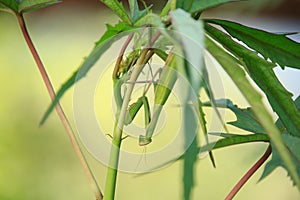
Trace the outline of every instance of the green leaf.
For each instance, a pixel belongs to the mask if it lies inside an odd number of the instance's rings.
[[[56,94],[55,98],[54,99],[48,108],[41,120],[40,125],[41,125],[46,121],[50,114],[53,110],[60,99],[69,88],[73,86],[76,82],[83,78],[94,65],[102,55],[115,41],[119,39],[120,38],[115,37],[113,37],[120,33],[131,30],[132,28],[128,26],[123,22],[119,22],[118,24],[113,27],[114,26],[108,25],[107,26],[107,30],[101,38],[96,44],[94,48],[87,58],[84,61],[81,65],[78,70],[76,70],[73,74],[61,87]]]
[[[210,101],[210,104],[216,113],[219,121],[221,122],[225,131],[228,132],[226,125],[223,122],[223,121],[222,117],[216,105],[216,100],[214,96],[214,95],[209,79],[207,67],[204,61],[203,66],[204,66],[202,72],[202,79],[203,79],[201,83],[201,87],[203,87]]]
[[[179,33],[178,37],[179,42],[182,46],[184,57],[186,60],[186,67],[185,67],[188,78],[194,91],[198,93],[201,86],[201,73],[203,69],[203,60],[204,40],[204,36],[203,25],[201,21],[197,21],[192,18],[190,14],[181,9],[176,9],[178,10],[171,11],[171,16],[173,24],[176,29]]]
[[[17,1],[11,0],[0,0],[0,3],[1,7],[0,5],[1,10],[6,11],[10,11],[17,12],[19,11],[18,6],[19,8],[19,3],[18,5]]]
[[[268,135],[264,134],[253,134],[243,135],[227,133],[210,133],[208,134],[224,137],[216,142],[213,142],[197,148],[199,149],[197,150],[198,154],[201,153],[209,151],[213,149],[214,150],[226,147],[242,144],[257,142],[270,142]],[[174,161],[184,159],[186,155],[184,154],[175,160],[169,161],[165,163],[163,163],[155,169],[165,166],[165,165],[173,163]]]
[[[230,124],[241,129],[255,133],[265,133],[265,131],[262,127],[258,121],[251,108],[242,109],[233,104],[233,102],[231,100],[227,99],[219,99],[215,101],[216,107],[227,108],[229,109],[236,115],[237,119],[236,121],[228,122],[228,124]],[[204,102],[203,105],[210,106],[211,106],[211,103],[209,102]]]
[[[133,24],[140,19],[146,15],[148,10],[151,9],[152,5],[151,5],[143,10],[139,10],[139,8],[137,0],[129,0],[130,11],[131,13],[131,18],[132,24]]]
[[[197,149],[197,137],[195,136],[198,131],[197,123],[195,119],[198,117],[193,111],[193,107],[187,103],[190,102],[198,102],[198,96],[196,100],[192,95],[191,96],[192,92],[198,93],[201,86],[201,71],[203,67],[204,34],[202,22],[194,20],[190,15],[190,14],[181,9],[177,9],[169,13],[172,19],[172,23],[178,32],[178,40],[181,45],[184,56],[185,61],[183,66],[178,66],[178,68],[183,67],[185,68],[187,77],[192,87],[183,92],[184,97],[186,97],[186,101],[183,106],[183,112],[185,140],[185,146],[188,146],[192,138],[192,142],[193,141],[185,153],[184,160],[184,174],[183,178],[184,194],[184,199],[189,200],[190,198],[192,189],[194,185],[194,170],[195,162],[197,159],[198,150]]]
[[[289,134],[282,122],[281,122],[279,118],[276,122],[277,127],[278,127],[282,134]],[[300,113],[300,96],[298,96],[294,102],[296,106],[296,107]]]
[[[131,30],[133,28],[129,26],[125,23],[121,21],[119,21],[118,24],[117,24],[113,26],[109,24],[106,24],[107,31],[106,29],[106,31],[102,36],[99,41],[96,42],[96,46],[100,45],[114,36],[122,32]]]
[[[292,156],[295,167],[296,165],[296,170],[298,174],[299,177],[300,175],[300,138],[294,137],[290,135],[284,134],[283,133],[282,137],[285,143],[286,147],[290,152]],[[278,167],[282,167],[286,170],[288,171],[286,165],[281,158],[276,148],[273,148],[273,144],[271,142],[272,148],[272,159],[266,164],[262,175],[260,179],[261,180],[267,176],[274,170]],[[294,184],[296,183],[294,182],[293,182]]]
[[[256,142],[269,142],[270,140],[267,134],[255,134],[241,135],[222,133],[216,133],[216,135],[219,135],[224,137],[226,138],[223,138],[214,143],[211,143],[199,148],[199,153],[204,152],[213,149],[217,149],[230,146],[247,143]]]
[[[58,0],[0,0],[0,8],[8,9],[11,10],[16,13],[23,13],[33,11],[39,9],[40,9],[49,5],[53,5],[51,4],[62,2]]]
[[[50,5],[61,2],[62,1],[56,0],[50,0],[52,1],[48,0],[23,0],[21,4],[20,3],[19,12],[24,12],[22,13],[29,12],[43,8],[49,5]]]
[[[158,27],[163,28],[164,26],[164,25],[161,21],[161,19],[159,15],[152,13],[148,13],[148,14],[136,21],[134,25],[136,27],[140,27],[144,25],[150,24],[154,27]]]
[[[128,24],[132,24],[130,18],[127,13],[123,5],[117,0],[101,0],[101,2],[102,2],[107,6],[117,15],[125,22]]]
[[[171,1],[174,1],[172,0],[168,0],[161,12],[160,16],[163,17],[167,15],[170,10],[171,5]]]
[[[295,104],[298,110],[300,110],[300,96],[298,96],[295,100]]]
[[[228,131],[226,125],[225,125],[221,115],[216,105],[216,99],[215,99],[213,91],[210,83],[208,74],[207,67],[204,61],[203,63],[202,75],[201,88],[205,88],[204,89],[210,101],[210,105],[211,105],[217,115],[218,119],[223,126],[223,127],[227,133]],[[212,151],[209,151],[209,155],[213,165],[215,167],[214,157],[213,156]],[[207,130],[205,129],[203,129],[205,134],[207,134]],[[208,137],[206,137],[207,142],[209,142],[208,139]],[[199,104],[200,106],[204,106],[200,103]],[[203,116],[200,116],[200,117],[201,118]],[[201,114],[201,112],[199,113]]]
[[[166,61],[166,60],[168,56],[168,54],[164,51],[160,50],[162,49],[155,49],[157,48],[153,49],[154,53],[158,56],[164,61]]]
[[[198,102],[199,106],[197,115],[198,115],[199,121],[200,126],[204,134],[206,141],[207,145],[209,142],[208,135],[208,131],[206,126],[207,124],[205,117],[205,114],[203,110],[203,105],[200,101],[199,99]],[[209,150],[209,154],[210,158],[211,161],[213,166],[216,167],[215,160],[213,154],[211,150]]]
[[[210,8],[218,6],[225,3],[237,1],[238,0],[178,0],[176,6],[178,7],[176,8],[181,8],[191,13],[197,12],[201,12]]]
[[[287,34],[278,34],[270,33],[265,31],[252,28],[236,23],[228,21],[222,20],[206,20],[207,22],[217,24],[221,26],[232,36],[244,42],[248,46],[263,55],[265,59],[269,58],[272,62],[277,63],[283,68],[286,66],[295,68],[300,69],[300,44],[286,37]]]
[[[255,52],[251,51],[246,48],[235,42],[226,34],[211,26],[207,25],[205,27],[208,33],[215,39],[219,42],[228,50],[238,57],[244,67],[251,77],[255,82],[262,90],[266,95],[273,109],[277,114],[289,133],[296,136],[300,136],[300,113],[297,109],[292,99],[292,94],[285,89],[280,82],[276,76],[273,70],[274,64],[269,62],[258,56]]]
[[[159,30],[158,31],[165,37],[162,37],[158,38],[157,43],[159,44],[158,48],[162,49],[166,48],[162,45],[168,44],[167,43],[172,45],[177,42],[168,34],[168,33],[166,28],[159,15],[155,14],[150,12],[151,13],[149,13],[135,22],[134,27],[138,28],[143,27],[146,25],[149,26],[150,24],[152,28],[159,28],[157,29],[151,29],[155,31]],[[145,37],[142,38],[145,39]]]
[[[190,145],[186,151],[184,155],[184,168],[183,175],[184,199],[186,200],[190,200],[191,198],[192,189],[194,185],[194,181],[195,173],[194,175],[195,167],[195,162],[197,161],[198,153],[198,144],[197,137],[194,137],[191,144]],[[186,134],[188,134],[185,139],[186,142],[189,141],[191,136],[196,135],[193,133],[197,133],[197,125],[196,120],[195,122],[196,117],[193,112],[193,108],[189,106],[184,106],[183,113],[184,111],[184,119],[188,119],[190,120],[185,120],[184,129]]]
[[[300,179],[296,170],[291,154],[285,145],[279,131],[275,125],[272,118],[265,107],[262,101],[262,97],[251,84],[247,78],[245,73],[233,57],[218,45],[209,38],[207,38],[206,43],[207,49],[216,59],[231,78],[239,89],[243,95],[252,107],[253,111],[261,125],[265,130],[274,146],[278,151],[281,158],[285,164],[288,170],[296,184],[300,191]],[[212,32],[218,31],[217,29]]]
[[[251,108],[242,109],[233,104],[231,100],[227,99],[219,99],[215,101],[216,106],[222,108],[228,108],[232,111],[233,111],[237,118],[237,120],[232,122],[228,122],[228,123],[241,129],[255,133],[265,133],[264,129],[262,128],[253,112]],[[282,123],[281,122],[279,118],[276,122],[276,125],[282,134],[287,134],[286,130]],[[298,110],[300,109],[300,96],[295,100],[295,104]],[[212,106],[210,102],[203,102],[202,105],[205,106]]]

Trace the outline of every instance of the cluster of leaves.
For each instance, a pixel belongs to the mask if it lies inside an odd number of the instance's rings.
[[[278,166],[284,167],[288,172],[296,186],[300,189],[300,160],[299,156],[300,132],[300,96],[294,102],[291,95],[279,81],[273,70],[276,66],[300,69],[300,44],[289,39],[287,34],[275,34],[252,28],[236,23],[224,20],[210,19],[200,19],[201,13],[207,9],[225,3],[231,2],[231,0],[169,0],[160,14],[153,13],[150,6],[146,6],[140,11],[137,0],[129,0],[129,15],[124,6],[118,0],[102,0],[121,20],[115,25],[107,25],[107,30],[95,45],[94,49],[73,74],[61,87],[41,122],[44,123],[47,118],[65,92],[77,82],[86,76],[89,71],[105,52],[117,39],[116,35],[123,33],[133,34],[137,28],[146,27],[158,28],[160,36],[170,41],[166,45],[173,45],[180,44],[182,47],[181,52],[188,62],[178,59],[174,60],[176,70],[180,71],[190,82],[193,91],[186,91],[186,101],[196,101],[189,94],[193,92],[198,93],[203,89],[210,98],[210,102],[201,102],[199,97],[197,101],[197,112],[187,104],[183,107],[185,119],[184,125],[187,139],[197,131],[197,124],[199,120],[203,133],[207,134],[205,118],[202,106],[211,106],[218,112],[218,107],[227,108],[236,114],[237,120],[228,124],[252,133],[245,135],[221,133],[222,138],[215,144],[209,144],[200,148],[195,136],[184,156],[184,183],[185,199],[189,199],[193,185],[193,167],[197,159],[197,154],[202,151],[208,151],[212,148],[216,149],[233,145],[251,142],[269,142],[272,146],[272,160],[266,165],[262,178],[266,176]],[[206,67],[203,60],[204,47],[214,57],[227,73],[247,100],[251,107],[242,109],[233,104],[231,100],[225,99],[216,100],[210,87]],[[18,14],[38,9],[59,1],[45,1],[41,0],[31,1],[16,1],[0,0],[0,9],[12,11]],[[278,115],[278,119],[275,123],[262,101],[262,96],[248,80],[246,73],[264,93],[274,111]],[[153,51],[167,63],[171,51]],[[178,37],[171,37],[170,30],[175,30],[180,33]],[[152,50],[146,45],[141,45],[141,49]],[[210,153],[211,160],[214,161],[212,153]],[[139,108],[144,104],[139,101]],[[169,94],[163,97],[165,101]],[[235,41],[240,40],[244,45]],[[159,90],[155,95],[160,95]],[[220,30],[222,27],[225,31]]]

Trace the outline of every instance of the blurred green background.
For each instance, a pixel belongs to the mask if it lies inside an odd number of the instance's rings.
[[[54,112],[45,125],[39,128],[38,123],[50,102],[49,98],[35,64],[22,36],[14,16],[7,13],[0,13],[0,143],[0,200],[27,200],[40,199],[44,200],[83,199],[93,199],[93,193],[65,132],[56,114]],[[52,80],[55,88],[58,88],[79,65],[105,30],[105,23],[114,23],[118,20],[98,1],[69,1],[64,2],[33,13],[26,14],[25,18],[32,38]],[[233,186],[248,169],[263,153],[266,144],[248,144],[214,151],[217,164],[217,170],[212,167],[210,161],[206,158],[199,161],[196,168],[196,186],[193,192],[193,199],[223,199]],[[119,173],[116,199],[182,199],[182,161],[177,162],[153,173],[138,176],[134,174]],[[266,22],[268,28],[272,29],[272,21],[276,27],[280,27],[277,22],[291,22],[299,20],[299,12],[293,12],[298,1],[277,1],[274,5],[267,1],[263,5],[261,1],[249,1],[215,9],[206,15],[243,20],[253,25],[260,18],[260,28],[264,28],[262,24]],[[299,193],[289,180],[285,171],[279,168],[272,175],[257,183],[263,169],[258,171],[238,194],[236,199],[272,199],[276,200],[289,199],[300,199]],[[106,168],[85,151],[101,187],[104,188]],[[72,90],[61,100],[68,116],[72,119]],[[227,88],[233,88],[228,97],[245,106],[246,104],[232,84],[228,84]],[[279,32],[300,30],[294,23],[290,23],[289,30],[285,30],[286,26],[274,30]],[[161,2],[156,1],[155,8],[161,8]],[[234,116],[229,116],[227,120],[234,120]],[[300,86],[294,82],[290,87]]]

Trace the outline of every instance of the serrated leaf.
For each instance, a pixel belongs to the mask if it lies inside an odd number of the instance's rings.
[[[289,134],[289,133],[286,129],[286,128],[283,123],[282,123],[280,119],[279,118],[276,122],[276,126],[278,127],[282,134]],[[300,96],[298,96],[295,100],[294,102],[296,106],[296,107],[300,113]]]
[[[251,108],[242,109],[233,104],[233,102],[231,100],[227,99],[219,99],[215,101],[216,106],[218,107],[227,108],[229,109],[236,115],[237,119],[236,121],[228,122],[228,124],[230,124],[241,129],[255,133],[265,133],[265,131],[262,127],[258,121]],[[211,103],[205,102],[205,103],[202,104],[206,105],[211,106]]]
[[[0,0],[0,4],[1,4],[3,8],[9,9],[16,13],[23,13],[32,11],[40,9],[52,4],[62,2],[58,0]]]
[[[300,188],[300,179],[295,167],[291,154],[285,145],[282,139],[279,131],[275,125],[272,118],[265,107],[262,101],[262,97],[250,83],[246,76],[245,72],[241,68],[233,57],[209,38],[207,38],[206,42],[206,46],[208,50],[215,58],[231,78],[251,106],[257,118],[264,129],[268,135],[274,146],[278,151],[281,158],[285,164],[288,170],[296,184],[299,190]],[[214,32],[219,30],[211,30]]]
[[[300,44],[288,38],[286,33],[284,34],[278,34],[270,33],[265,31],[252,28],[236,23],[224,20],[207,20],[207,22],[220,25],[232,36],[243,42],[248,46],[263,55],[266,59],[269,58],[272,62],[277,63],[283,68],[286,66],[295,68],[300,69]]]
[[[300,175],[300,139],[291,135],[283,134],[282,137],[285,143],[286,147],[290,152],[292,156],[295,167],[299,177]],[[286,170],[288,171],[286,165],[281,158],[276,148],[273,148],[273,146],[271,142],[272,148],[272,158],[265,166],[264,170],[260,179],[261,180],[267,176],[278,167],[282,167]]]
[[[199,121],[200,126],[204,134],[206,141],[207,145],[209,143],[208,136],[208,131],[206,126],[207,124],[205,117],[205,114],[203,110],[203,105],[200,101],[199,99],[198,102],[199,106],[197,115],[198,115]],[[211,161],[213,166],[216,167],[215,160],[213,154],[211,150],[209,150],[209,154],[210,158]]]
[[[203,87],[210,101],[210,105],[212,106],[216,113],[219,121],[220,121],[222,124],[223,120],[219,111],[216,105],[216,101],[217,101],[214,96],[214,95],[209,79],[207,67],[204,61],[203,66],[204,66],[202,72],[202,79],[203,79],[201,83],[201,87]],[[228,128],[224,125],[223,124],[224,130],[228,132],[227,129]]]
[[[210,83],[208,74],[207,67],[204,61],[203,64],[202,75],[201,88],[205,88],[204,89],[210,101],[210,104],[215,112],[216,112],[218,119],[222,124],[226,132],[228,132],[226,125],[224,123],[220,113],[215,103],[216,103],[216,99],[215,99],[213,91]],[[212,152],[213,151],[209,151],[210,160],[211,160],[214,167],[215,167],[215,163],[214,158]],[[207,134],[207,130],[205,128],[205,134]],[[208,137],[206,137],[207,139],[207,143],[208,141]],[[202,106],[204,105],[199,104]]]
[[[113,37],[122,32],[128,31],[132,29],[123,22],[119,22],[117,25],[113,26],[107,25],[107,30],[101,38],[96,44],[93,50],[80,66],[78,70],[76,70],[73,74],[61,87],[56,94],[55,98],[54,99],[48,108],[41,120],[40,125],[41,125],[46,121],[50,114],[52,112],[56,105],[67,90],[71,87],[78,81],[83,78],[94,65],[102,55],[115,41],[119,39],[120,38],[115,37]]]
[[[270,140],[267,134],[254,134],[242,135],[223,133],[214,133],[223,137],[225,137],[221,139],[214,143],[211,143],[199,148],[199,153],[204,152],[213,149],[217,149],[230,146],[247,143],[256,142],[269,142]]]
[[[215,101],[216,106],[222,108],[228,108],[232,111],[233,111],[237,118],[237,120],[232,122],[227,123],[242,129],[248,131],[255,133],[265,133],[265,132],[259,123],[252,110],[250,107],[243,109],[236,106],[238,105],[234,105],[232,101],[228,99],[219,99]],[[276,122],[276,125],[282,134],[288,134],[288,133],[279,118]],[[300,96],[296,98],[295,103],[296,106],[299,111],[300,107]],[[210,102],[203,102],[202,105],[205,106],[212,106]],[[226,137],[228,136],[223,136]]]
[[[113,26],[109,24],[106,24],[106,29],[107,29],[105,33],[102,36],[99,41],[96,42],[96,46],[101,44],[107,40],[118,34],[122,32],[131,30],[133,28],[129,26],[125,23],[121,21],[119,21],[118,24],[117,24]]]
[[[237,43],[232,40],[228,35],[217,29],[207,24],[205,27],[208,33],[215,39],[219,42],[228,50],[236,56],[237,56],[250,76],[266,95],[273,109],[278,115],[280,120],[284,125],[289,133],[296,136],[300,136],[300,113],[297,109],[292,99],[292,94],[285,89],[276,76],[273,70],[274,64],[269,62],[258,56],[255,52],[251,51]]]
[[[298,96],[295,100],[294,102],[296,106],[297,109],[300,110],[300,96]]]
[[[125,22],[128,24],[132,24],[130,18],[127,13],[123,5],[117,0],[101,0],[101,2],[102,2],[107,6],[117,15]]]
[[[133,24],[140,19],[146,15],[148,10],[151,9],[152,5],[151,5],[145,9],[144,10],[140,10],[138,4],[137,0],[129,0],[130,11],[131,13],[131,18],[132,24]]]
[[[216,142],[213,142],[197,148],[199,149],[197,150],[198,154],[212,150],[215,150],[220,149],[226,147],[242,144],[257,142],[262,142],[269,143],[270,141],[268,135],[264,134],[255,134],[243,135],[228,133],[210,133],[208,134],[224,137]],[[159,166],[156,168],[159,168],[171,163],[175,162],[174,161],[183,159],[187,155],[183,155],[175,160],[174,160],[163,163]]]
[[[210,101],[210,104],[213,109],[217,115],[217,117],[220,123],[222,123],[222,125],[225,131],[228,132],[227,126],[226,125],[223,120],[218,108],[217,109],[216,102],[217,101],[214,96],[214,95],[209,79],[207,67],[204,61],[203,66],[204,66],[202,72],[202,77],[203,81],[202,82],[202,86],[204,89]]]
[[[230,2],[239,1],[237,0],[178,0],[176,6],[177,8],[181,8],[191,13],[197,12],[201,12],[210,8],[218,6],[222,4],[224,4]]]

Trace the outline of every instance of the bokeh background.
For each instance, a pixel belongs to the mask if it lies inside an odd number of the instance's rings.
[[[0,19],[0,190],[0,200],[27,200],[40,199],[44,200],[87,199],[94,199],[92,191],[66,134],[56,114],[54,112],[45,125],[39,128],[38,124],[50,101],[44,85],[31,55],[22,36],[15,17],[10,14],[0,12]],[[102,4],[97,0],[81,1],[66,0],[62,3],[31,13],[25,14],[25,19],[28,25],[29,31],[54,85],[58,89],[61,85],[79,65],[105,30],[105,23],[115,23],[118,19]],[[223,199],[233,186],[248,169],[263,153],[266,144],[246,144],[214,151],[217,162],[217,169],[213,168],[208,158],[203,159],[198,162],[196,168],[196,186],[193,192],[193,199]],[[203,16],[230,19],[252,26],[275,32],[300,32],[300,1],[294,0],[286,0],[266,1],[253,0],[253,1],[234,3],[214,9]],[[182,199],[182,162],[178,161],[168,166],[150,174],[142,175],[119,173],[118,180],[116,199]],[[287,176],[286,172],[279,167],[272,175],[258,183],[262,168],[257,172],[237,195],[236,199],[272,199],[276,200],[289,199],[299,199],[300,195]],[[295,70],[275,70],[284,84],[296,96],[300,94],[299,73]],[[106,167],[92,157],[89,153],[85,152],[101,187],[104,188]],[[228,97],[243,106],[247,106],[237,89],[227,80],[225,87],[231,91]],[[72,122],[72,89],[62,98],[62,104]],[[162,7],[164,1],[152,1],[156,10]],[[299,35],[294,35],[293,39],[300,41]],[[234,120],[234,116],[230,115],[227,120]]]

